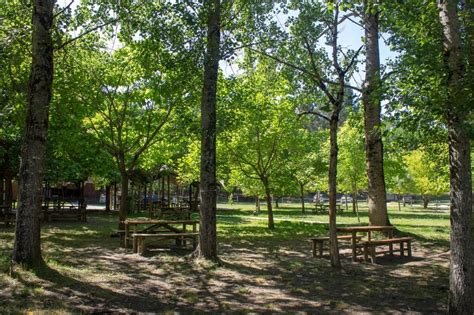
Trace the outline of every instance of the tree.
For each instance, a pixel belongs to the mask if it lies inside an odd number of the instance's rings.
[[[408,173],[408,179],[404,181],[406,185],[408,180],[413,183],[411,193],[420,194],[423,198],[423,207],[427,209],[428,203],[433,195],[436,196],[448,190],[448,184],[447,171],[444,166],[445,164],[437,163],[434,157],[429,154],[426,150],[420,149],[411,152],[403,158],[404,159]]]
[[[430,130],[439,125],[447,131],[449,148],[451,211],[451,251],[449,312],[455,314],[472,314],[472,265],[472,242],[470,238],[472,203],[472,185],[470,151],[474,117],[472,108],[473,88],[473,23],[472,1],[447,1],[429,2],[421,9],[418,1],[407,1],[403,5],[391,3],[391,16],[390,30],[394,35],[390,42],[400,53],[395,69],[399,73],[395,76],[393,85],[401,108],[399,112],[407,112],[416,123],[412,125],[420,129]],[[420,30],[429,30],[424,36],[420,36]]]
[[[346,81],[354,69],[360,50],[343,52],[338,42],[339,26],[347,17],[340,15],[342,2],[331,2],[327,9],[318,4],[297,1],[293,7],[301,12],[298,17],[292,20],[289,45],[282,46],[287,58],[283,58],[270,54],[266,51],[261,53],[295,71],[294,85],[299,86],[299,90],[303,90],[301,99],[305,102],[310,101],[300,108],[300,114],[309,114],[319,117],[329,123],[330,133],[330,151],[328,180],[330,209],[329,210],[329,226],[331,265],[336,268],[340,268],[340,263],[336,229],[337,158],[338,154],[337,135],[339,124],[339,115],[344,105],[346,88],[350,86]],[[319,45],[320,37],[325,37],[330,52],[329,56]],[[300,81],[296,78],[302,74],[304,75]],[[296,90],[295,95],[300,91]]]
[[[251,183],[259,181],[263,189],[267,204],[268,220],[268,228],[274,229],[273,211],[272,204],[273,186],[272,182],[278,169],[283,165],[283,151],[287,149],[289,131],[294,125],[295,116],[292,104],[285,97],[285,88],[288,84],[276,69],[274,63],[262,59],[254,68],[254,61],[250,57],[247,65],[243,65],[247,71],[246,75],[238,78],[241,82],[234,94],[230,108],[235,114],[235,118],[239,123],[236,128],[228,131],[230,158],[234,164],[234,172],[254,180],[246,182]]]
[[[21,152],[19,208],[17,212],[15,238],[12,259],[13,264],[23,264],[31,266],[43,263],[41,254],[39,213],[41,206],[42,182],[48,125],[48,114],[52,93],[53,71],[53,47],[51,31],[52,32],[54,0],[37,0],[33,3],[32,26],[32,59],[31,72],[28,87],[28,105],[24,139]]]
[[[220,0],[211,0],[204,3],[204,8],[207,18],[207,45],[205,55],[203,82],[201,105],[201,124],[202,128],[201,145],[201,161],[200,184],[201,201],[200,234],[200,242],[198,250],[198,256],[212,260],[217,260],[217,243],[216,220],[217,185],[216,176],[216,114],[218,70],[219,62],[221,55],[220,47],[221,17],[221,4]]]
[[[179,79],[174,76],[178,73],[166,72],[166,68],[156,64],[150,65],[142,64],[133,50],[125,48],[116,51],[110,56],[102,54],[101,63],[95,70],[95,74],[89,77],[92,83],[95,76],[99,79],[91,89],[96,92],[79,96],[91,109],[92,115],[87,119],[89,130],[114,158],[121,176],[121,195],[119,217],[119,227],[121,227],[128,213],[128,194],[130,177],[137,167],[142,156],[157,140],[160,132],[170,116],[172,109],[181,99]]]
[[[367,176],[368,180],[368,197],[369,217],[371,225],[390,225],[387,211],[385,181],[383,163],[383,146],[381,132],[381,95],[382,91],[381,87],[379,46],[378,42],[379,36],[379,9],[377,0],[364,0],[364,22],[365,36],[366,58],[366,76],[362,93],[362,102],[364,106],[364,116]]]
[[[364,144],[364,136],[360,122],[362,117],[360,114],[350,111],[348,119],[341,128],[340,133],[340,145],[339,168],[339,173],[338,182],[341,190],[345,192],[350,192],[353,197],[353,212],[356,213],[357,200],[357,196],[359,189],[367,186],[367,179],[365,171]]]
[[[286,162],[282,168],[291,174],[290,179],[283,177],[286,183],[296,184],[296,189],[301,201],[302,212],[305,213],[305,204],[304,199],[306,191],[309,187],[314,187],[316,182],[320,179],[324,178],[325,182],[327,182],[325,175],[327,175],[328,169],[327,152],[325,144],[327,140],[327,132],[323,131],[310,131],[304,128],[295,129],[291,136],[289,141],[288,156],[285,160]]]
[[[444,113],[447,124],[448,132],[450,174],[451,218],[451,253],[449,301],[448,310],[450,314],[469,314],[473,312],[472,292],[472,242],[471,237],[472,213],[471,144],[464,120],[470,116],[463,111],[469,107],[472,113],[472,99],[474,92],[472,84],[474,71],[472,63],[474,59],[474,6],[471,1],[451,1],[439,0],[438,5],[440,22],[442,26],[443,38],[444,83],[446,84],[446,96],[444,106]],[[464,25],[460,26],[458,14],[458,6],[465,10],[463,18]],[[461,27],[465,27],[465,35],[463,44],[461,36]]]

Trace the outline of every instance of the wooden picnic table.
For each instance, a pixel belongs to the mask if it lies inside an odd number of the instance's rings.
[[[331,205],[327,204],[316,203],[313,212],[320,213],[328,213],[329,211],[330,206]],[[338,213],[342,213],[343,211],[342,207],[341,209],[341,204],[336,204],[336,212]]]
[[[140,233],[157,233],[161,232],[181,234],[187,232],[187,227],[188,225],[192,226],[192,232],[196,234],[197,226],[200,220],[170,220],[136,219],[128,219],[123,222],[125,230],[124,237],[124,247],[127,248],[128,246],[128,241],[130,237],[130,228],[133,227],[133,234]],[[144,230],[138,231],[138,225],[149,225]],[[181,225],[183,228],[178,228],[172,225]]]
[[[346,233],[352,233],[352,238],[351,242],[352,246],[352,260],[356,262],[357,239],[357,232],[363,232],[367,233],[368,237],[368,241],[371,241],[371,233],[376,231],[379,232],[388,232],[389,238],[393,237],[394,226],[350,226],[346,227],[336,227],[337,232]]]

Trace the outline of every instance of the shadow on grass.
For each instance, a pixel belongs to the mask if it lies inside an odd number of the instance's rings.
[[[34,274],[40,279],[44,281],[45,289],[52,293],[52,297],[55,301],[50,303],[61,301],[61,299],[67,299],[67,304],[61,303],[60,307],[73,311],[86,312],[100,312],[106,309],[117,312],[126,312],[131,310],[136,311],[143,312],[160,309],[166,310],[170,308],[143,292],[139,295],[132,296],[129,294],[123,294],[109,290],[87,282],[83,282],[64,275],[46,265],[34,269]],[[17,279],[26,287],[33,287],[38,285],[37,283],[24,279],[21,274],[17,274]],[[35,304],[39,304],[30,295],[28,303]],[[46,297],[41,297],[42,301]],[[45,300],[40,303],[44,304]]]

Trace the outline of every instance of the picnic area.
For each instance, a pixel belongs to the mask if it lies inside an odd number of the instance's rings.
[[[435,1],[329,0],[254,1],[240,0],[177,0],[115,1],[93,0],[0,1],[0,314],[230,314],[474,314],[473,143],[474,135],[474,3],[470,0]]]
[[[449,257],[449,213],[444,210],[405,207],[399,213],[395,204],[390,207],[392,221],[399,234],[413,237],[412,256],[399,257],[386,254],[377,257],[377,264],[363,261],[363,255],[358,255],[356,262],[352,262],[350,244],[340,251],[344,256],[344,268],[339,272],[332,271],[326,250],[323,258],[313,257],[309,238],[327,235],[327,215],[301,214],[301,209],[294,204],[282,204],[280,209],[275,210],[276,229],[272,232],[266,228],[265,213],[255,216],[251,204],[219,204],[224,210],[218,211],[219,252],[222,264],[197,263],[188,257],[193,248],[177,246],[174,239],[150,241],[150,246],[144,255],[133,254],[132,246],[122,247],[119,238],[110,238],[116,229],[116,216],[99,213],[88,214],[88,222],[54,222],[46,224],[42,229],[45,259],[49,267],[35,272],[24,271],[13,279],[2,273],[0,278],[2,299],[0,307],[8,312],[24,312],[30,310],[85,312],[153,312],[157,310],[187,312],[288,312],[299,311],[331,313],[373,312],[388,313],[444,313],[446,309],[446,297]],[[13,228],[1,229],[1,258],[11,251]],[[338,218],[343,226],[360,225],[352,213],[345,213]],[[9,262],[4,257],[0,264],[3,271],[7,270]],[[147,217],[143,213],[136,218]]]

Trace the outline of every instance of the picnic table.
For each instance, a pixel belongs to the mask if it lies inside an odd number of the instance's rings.
[[[328,204],[316,203],[313,212],[318,213],[324,214],[325,213],[329,213],[329,211],[330,205]],[[341,204],[336,204],[336,212],[338,213],[342,213],[343,211],[342,207],[341,209]]]
[[[43,206],[42,210],[43,218],[46,222],[50,222],[56,220],[66,220],[70,219],[77,220],[83,222],[87,222],[87,210],[86,212],[87,207],[85,204],[73,205],[72,204],[68,206],[63,205],[51,207]]]
[[[351,233],[352,235],[351,246],[352,244],[352,260],[356,262],[357,239],[357,232],[363,232],[367,233],[367,236],[369,243],[372,239],[372,232],[386,232],[391,240],[393,237],[394,226],[349,226],[347,227],[337,227],[336,230],[337,232],[346,233]]]
[[[139,243],[144,241],[144,238],[153,237],[157,237],[174,238],[179,245],[183,242],[185,246],[185,238],[193,238],[193,245],[195,248],[195,240],[197,237],[197,227],[199,223],[199,220],[170,220],[136,219],[128,219],[124,221],[124,239],[123,244],[125,248],[127,248],[129,239],[134,238],[134,252],[140,252],[144,251],[143,242],[141,247]],[[139,230],[139,226],[143,226],[143,229]],[[188,226],[191,226],[191,230],[188,231]]]

